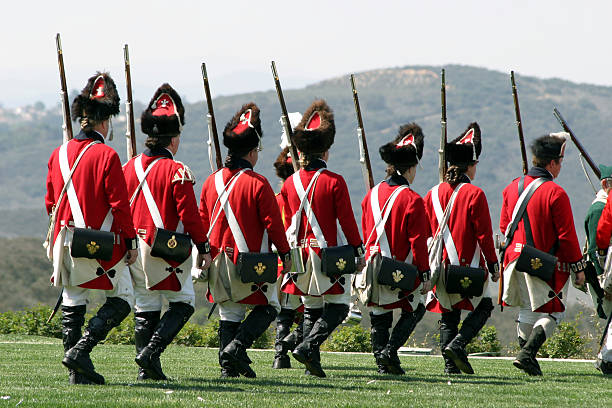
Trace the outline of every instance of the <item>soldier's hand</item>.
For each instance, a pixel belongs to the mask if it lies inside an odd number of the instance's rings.
[[[602,269],[605,268],[605,263],[607,256],[607,250],[598,249],[597,254],[597,259],[599,264]]]
[[[433,285],[431,280],[428,280],[424,282],[422,288],[420,292],[421,294],[425,294],[431,290],[432,290]]]
[[[585,276],[584,272],[580,271],[575,273],[575,278],[574,282],[575,286],[580,287],[584,285],[585,280]]]
[[[131,250],[127,250],[127,252],[125,262],[128,266],[131,265],[137,260],[138,256],[138,250],[136,249],[129,249]]]
[[[289,273],[291,270],[292,266],[292,262],[290,257],[288,256],[283,262],[283,274],[285,273]]]
[[[194,283],[197,282],[202,282],[206,281],[207,277],[207,273],[203,270],[199,268],[195,267],[191,267],[191,276]]]
[[[609,301],[612,301],[612,292],[609,292],[604,290],[604,298]]]
[[[205,270],[209,268],[211,264],[212,260],[210,253],[206,253],[208,254],[198,254],[197,259],[197,264],[199,268]]]
[[[500,277],[499,267],[499,263],[497,262],[488,262],[487,265],[488,270],[491,276],[491,279],[494,283],[498,281]]]
[[[366,264],[365,259],[365,257],[361,257],[357,258],[356,266],[356,270],[359,272],[361,272],[364,268]]]

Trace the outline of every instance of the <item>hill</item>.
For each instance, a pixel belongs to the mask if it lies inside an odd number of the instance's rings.
[[[489,200],[493,225],[498,223],[502,189],[512,179],[520,175],[521,165],[509,78],[507,74],[475,67],[452,65],[447,67],[448,139],[458,136],[472,120],[478,121],[483,132],[483,151],[475,183],[483,188]],[[356,77],[376,181],[384,178],[384,166],[377,154],[378,147],[392,138],[401,124],[412,121],[420,124],[426,136],[424,156],[413,187],[423,196],[437,181],[437,153],[440,131],[440,66],[407,66],[356,73]],[[4,199],[0,203],[0,236],[41,236],[45,229],[44,200],[46,163],[51,152],[61,142],[61,118],[59,106],[47,109],[41,103],[13,111],[0,111],[0,148],[5,159],[0,162],[0,193]],[[557,79],[542,79],[521,76],[518,72],[517,78],[524,130],[528,142],[542,134],[561,129],[552,114],[552,106],[557,106],[596,162],[609,161],[609,147],[606,131],[612,124],[612,88],[574,83]],[[355,215],[360,216],[359,204],[365,193],[358,160],[358,146],[356,142],[356,123],[348,77],[338,77],[316,83],[301,89],[284,90],[289,111],[303,111],[316,98],[325,98],[335,112],[337,132],[336,142],[331,150],[329,168],[344,175],[348,183]],[[216,97],[214,103],[220,133],[224,124],[242,104],[252,100],[261,107],[265,148],[255,169],[277,186],[272,164],[279,150],[280,125],[278,121],[280,110],[275,92],[271,91]],[[199,179],[195,188],[198,195],[202,182],[210,173],[205,142],[208,138],[204,102],[186,105],[186,124],[177,158],[189,164]],[[579,233],[582,234],[582,220],[594,193],[585,180],[580,167],[577,150],[571,146],[567,153],[559,183],[569,192]],[[125,161],[124,115],[114,120],[115,140],[110,143]],[[144,139],[138,128],[137,135],[138,145],[141,150]],[[144,106],[137,103],[135,110],[139,114]],[[145,101],[149,95],[136,95]]]

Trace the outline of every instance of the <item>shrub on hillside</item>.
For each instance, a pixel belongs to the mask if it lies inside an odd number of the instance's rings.
[[[547,340],[540,349],[539,353],[542,357],[559,358],[569,358],[581,355],[583,352],[587,341],[581,335],[578,329],[576,321],[572,322],[563,322],[559,324],[552,337]]]
[[[323,345],[321,349],[326,351],[345,352],[370,352],[372,351],[369,331],[359,325],[349,325],[345,326],[342,326],[335,330],[327,341]]]
[[[466,347],[467,353],[496,353],[500,352],[501,348],[501,344],[497,336],[497,329],[493,326],[484,326],[479,333],[479,335],[470,342]]]
[[[38,305],[23,311],[8,311],[0,314],[0,334],[17,334],[34,335],[58,338],[62,338],[61,327],[61,320],[56,317],[46,325],[46,321],[53,310],[47,306],[42,305]]]

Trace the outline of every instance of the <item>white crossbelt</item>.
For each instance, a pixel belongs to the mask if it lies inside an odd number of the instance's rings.
[[[158,161],[165,157],[158,158],[149,165],[145,171],[142,164],[142,155],[139,155],[134,162],[134,168],[138,179],[140,183],[133,195],[129,203],[132,204],[138,192],[142,191],[146,203],[155,226],[158,228],[164,229],[164,224],[158,207],[148,185],[146,178],[149,173]]]
[[[237,248],[239,252],[244,253],[250,252],[246,240],[229,202],[229,196],[239,177],[246,171],[251,169],[243,169],[233,176],[227,184],[224,184],[223,179],[223,171],[221,170],[215,173],[215,186],[218,196],[219,210],[217,214],[214,218],[209,229],[208,236],[210,234],[221,212],[224,212],[234,239]],[[262,239],[261,252],[268,252],[268,246],[267,231],[264,229],[264,234]]]
[[[531,192],[531,191],[535,192],[543,183],[547,181],[545,178],[539,178],[529,184],[529,185],[520,195],[518,200],[514,207],[511,220],[507,227],[506,233],[505,234],[506,244],[509,244],[508,240],[511,227],[515,222],[515,219],[520,208],[523,202],[526,198]]]
[[[403,185],[395,189],[387,199],[383,206],[384,210],[384,214],[383,214],[379,204],[378,193],[381,182],[372,189],[370,198],[373,218],[375,223],[370,235],[366,241],[366,245],[371,238],[373,233],[376,232],[377,236],[374,246],[380,245],[380,255],[392,258],[391,250],[389,245],[385,228],[386,224],[394,203],[401,191],[407,188],[407,186]]]
[[[67,153],[67,149],[68,141],[67,143],[62,144],[59,151],[59,159],[60,169],[65,185],[67,185],[67,189],[66,189],[75,227],[82,228],[87,228],[82,211],[72,180]],[[110,231],[113,222],[112,211],[112,206],[108,212],[100,228],[103,231]],[[86,149],[90,146],[100,142],[93,142],[84,148]],[[76,166],[77,162],[73,165]]]
[[[460,265],[458,253],[454,241],[447,223],[442,231],[444,239],[444,243],[450,263],[453,265]],[[442,208],[439,196],[439,185],[437,185],[432,188],[432,194],[431,194],[434,210],[438,223],[441,224],[444,216],[444,211]],[[456,187],[453,195],[447,204],[448,208],[448,219],[450,219],[455,200],[458,195],[459,191],[466,183],[461,183]],[[480,248],[477,242],[474,254],[470,264],[471,267],[478,267],[480,262]]]
[[[293,247],[297,247],[299,243],[297,242],[299,231],[302,209],[306,212],[307,219],[311,226],[314,235],[320,248],[327,248],[327,242],[314,213],[308,199],[308,195],[312,189],[313,190],[317,180],[324,168],[320,168],[315,174],[305,190],[300,178],[300,172],[297,172],[292,175],[292,181],[296,190],[297,195],[300,200],[300,206],[297,212],[293,215],[291,224],[287,232]]]

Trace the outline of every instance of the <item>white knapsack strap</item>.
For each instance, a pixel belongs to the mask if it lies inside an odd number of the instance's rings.
[[[130,205],[131,206],[142,187],[144,182],[146,181],[146,178],[153,167],[157,162],[158,161],[165,158],[166,157],[160,157],[156,159],[147,167],[147,168],[144,172],[144,176],[141,181],[140,177],[139,180],[139,184],[135,190],[129,201]],[[140,159],[140,165],[142,169],[142,162]],[[139,160],[140,156],[139,157],[135,160]],[[136,161],[135,163],[135,168],[136,166]],[[138,174],[137,172],[137,176],[138,178]]]
[[[451,234],[447,224],[453,209],[455,199],[459,191],[465,183],[460,183],[455,189],[452,194],[445,210],[442,210],[441,202],[440,202],[438,185],[433,187],[431,196],[435,214],[439,225],[438,228],[439,233],[443,235],[444,243],[450,263],[454,265],[459,265],[459,256]],[[480,251],[476,251],[475,255]]]
[[[219,204],[219,211],[210,228],[209,235],[221,211],[224,212],[239,252],[243,253],[250,252],[245,238],[229,202],[229,195],[239,177],[247,170],[243,169],[232,180],[228,187],[224,185],[222,171],[218,171],[215,175],[215,185],[218,196]]]
[[[308,194],[310,194],[311,190],[314,192],[314,187],[318,178],[324,169],[325,168],[320,168],[315,174],[308,185],[306,191],[304,188],[300,178],[299,171],[292,175],[292,181],[296,190],[297,195],[300,200],[300,206],[297,212],[293,215],[291,229],[294,236],[294,246],[298,245],[297,239],[299,232],[299,226],[301,219],[301,213],[303,209],[306,213],[307,219],[311,226],[313,232],[320,248],[327,248],[327,242],[314,213],[308,199]]]
[[[149,165],[146,172],[145,171],[142,164],[142,155],[139,155],[134,162],[134,167],[137,177],[140,182],[139,186],[145,198],[146,203],[153,221],[157,228],[164,228],[164,224],[158,207],[147,183],[146,177],[152,168],[161,158],[157,159]],[[129,203],[131,204],[138,191],[138,187]]]
[[[377,236],[374,246],[380,245],[380,251],[381,255],[392,258],[392,255],[386,233],[385,226],[395,201],[401,191],[408,187],[404,185],[396,188],[386,200],[382,211],[379,205],[378,192],[380,184],[378,184],[372,189],[370,201],[374,220],[374,226],[366,242],[367,243],[371,238],[373,233],[376,232]]]
[[[539,178],[529,184],[529,185],[520,195],[518,200],[514,207],[511,221],[508,225],[505,236],[507,245],[511,239],[510,235],[513,234],[516,229],[515,223],[518,224],[522,215],[521,213],[519,216],[519,210],[525,200],[529,197],[543,184],[547,181],[545,178]],[[526,207],[525,209],[522,211],[526,211]]]

